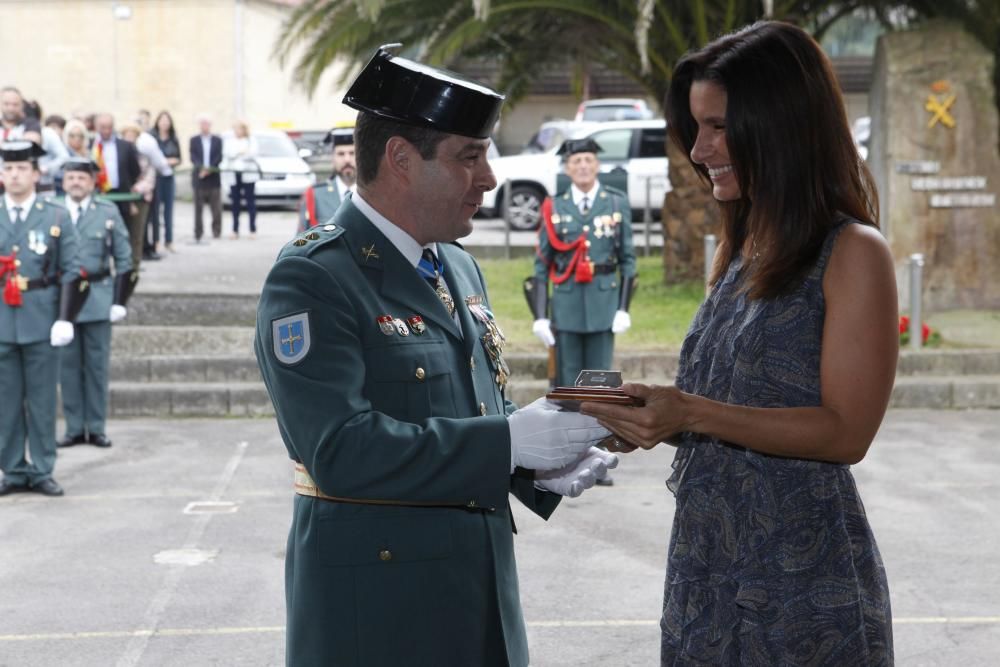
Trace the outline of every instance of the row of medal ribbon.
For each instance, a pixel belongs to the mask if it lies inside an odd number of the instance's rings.
[[[397,334],[403,336],[409,336],[412,331],[416,335],[422,335],[426,330],[426,326],[420,316],[416,315],[407,318],[405,322],[402,318],[397,318],[387,315],[377,317],[377,323],[381,332],[385,335],[390,336]]]

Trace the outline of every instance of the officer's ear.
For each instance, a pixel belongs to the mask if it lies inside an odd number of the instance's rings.
[[[382,161],[394,180],[409,183],[412,177],[411,171],[413,164],[413,157],[416,153],[416,149],[411,143],[401,136],[393,136],[387,141]]]

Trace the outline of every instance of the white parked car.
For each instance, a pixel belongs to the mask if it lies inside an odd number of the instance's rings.
[[[600,154],[600,181],[627,192],[634,220],[640,220],[647,205],[647,182],[649,187],[648,205],[653,216],[658,218],[665,195],[671,188],[667,173],[668,162],[665,153],[666,121],[658,120],[604,122],[583,130],[567,138],[592,138],[604,149]],[[520,230],[533,229],[539,225],[541,204],[545,197],[564,191],[570,185],[563,169],[561,157],[557,155],[558,144],[541,153],[527,153],[490,159],[499,187],[486,193],[481,209],[483,214],[490,217],[504,217],[511,228]],[[504,208],[505,185],[509,180],[510,186],[509,208]]]
[[[595,121],[599,122],[623,120],[642,120],[651,119],[655,116],[645,100],[636,98],[606,98],[583,101],[579,106],[575,117],[575,121]]]
[[[255,196],[257,200],[298,200],[307,188],[316,182],[316,177],[291,138],[284,131],[270,130],[257,130],[252,133],[258,147],[258,156],[254,159],[259,169],[258,179],[255,186]],[[223,197],[226,204],[230,203],[228,188],[223,188]],[[232,138],[232,133],[228,132],[223,135],[223,142]]]

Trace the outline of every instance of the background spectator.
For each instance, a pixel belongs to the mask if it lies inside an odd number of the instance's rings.
[[[122,138],[134,144],[138,153],[140,169],[140,175],[133,187],[133,191],[142,196],[141,200],[137,204],[139,218],[142,222],[142,260],[157,260],[161,257],[154,252],[145,232],[149,208],[152,201],[156,183],[157,173],[162,169],[169,169],[165,159],[156,142],[148,133],[142,132],[138,125],[131,124],[122,127],[121,132]]]
[[[258,147],[255,138],[250,135],[247,123],[241,120],[234,123],[232,136],[227,136],[224,142],[223,154],[226,166],[223,177],[224,183],[229,189],[233,220],[233,228],[232,239],[239,239],[239,218],[242,208],[241,200],[245,201],[248,214],[250,238],[256,238],[256,222],[255,184],[259,176],[259,168],[255,160],[258,153]]]
[[[90,134],[82,120],[74,118],[67,121],[63,134],[64,143],[70,155],[76,157],[89,157]]]
[[[221,183],[219,170],[222,160],[222,139],[211,131],[211,118],[205,114],[198,116],[199,133],[190,139],[189,152],[192,165],[192,185],[194,193],[194,237],[196,245],[201,243],[203,232],[203,205],[209,203],[212,217],[212,236],[218,239],[221,235],[221,200],[220,191]]]
[[[169,175],[157,174],[153,204],[151,208],[150,220],[152,229],[152,239],[155,252],[159,241],[159,226],[160,212],[162,208],[164,247],[170,252],[174,252],[173,241],[173,208],[176,191],[175,175],[171,172]],[[154,124],[153,134],[169,166],[175,169],[181,160],[181,151],[172,116],[165,110],[159,113]]]
[[[55,177],[57,173],[61,171],[62,164],[69,156],[59,132],[50,127],[41,125],[42,110],[40,104],[36,101],[26,101],[24,105],[25,119],[39,124],[40,145],[46,153],[38,158],[40,177],[36,187],[36,192],[48,192],[55,191],[58,196],[62,196],[61,184]]]

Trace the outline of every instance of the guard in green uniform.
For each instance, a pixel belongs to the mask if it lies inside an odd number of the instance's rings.
[[[125,305],[135,285],[130,240],[126,226],[115,204],[93,199],[97,164],[88,159],[72,159],[64,164],[63,187],[67,194],[65,204],[76,227],[79,241],[78,262],[90,284],[90,296],[76,319],[74,340],[61,350],[61,365],[60,376],[63,413],[66,424],[66,435],[58,443],[59,448],[88,442],[99,447],[111,447],[105,428],[108,392],[108,370],[111,346],[112,324],[124,318],[127,313]]]
[[[519,599],[509,492],[540,516],[549,517],[562,495],[577,495],[616,461],[592,446],[608,432],[580,413],[563,412],[543,399],[517,411],[505,397],[509,370],[503,356],[504,338],[492,312],[483,277],[475,260],[453,241],[467,234],[482,194],[497,185],[485,157],[489,134],[504,98],[487,88],[392,55],[383,47],[360,73],[344,100],[357,110],[358,191],[341,205],[334,219],[301,234],[283,249],[264,285],[258,308],[255,350],[287,451],[296,464],[294,514],[286,555],[287,663],[296,667],[527,666],[527,643]],[[585,584],[565,593],[586,595]]]
[[[87,296],[87,282],[81,279],[76,257],[78,245],[76,231],[65,208],[58,204],[37,198],[35,188],[40,176],[35,159],[43,152],[32,142],[10,142],[0,145],[2,175],[6,190],[0,210],[0,281],[3,285],[3,297],[0,303],[0,454],[0,469],[5,474],[0,483],[0,495],[29,490],[52,496],[63,495],[63,489],[52,477],[56,456],[55,420],[57,397],[59,350],[55,349],[71,342],[74,334],[72,323]]]
[[[299,208],[299,233],[331,219],[340,205],[349,195],[355,187],[357,177],[353,127],[333,128],[324,139],[325,144],[333,143],[333,172],[327,183],[310,186],[302,196]]]
[[[629,304],[636,285],[637,272],[631,229],[631,210],[626,194],[597,181],[600,147],[593,139],[567,140],[560,148],[571,183],[570,189],[544,202],[533,280],[526,286],[535,319],[532,331],[549,347],[555,344],[557,365],[556,385],[571,387],[582,369],[610,369],[613,356],[614,334],[625,332],[630,326]],[[548,296],[549,281],[552,285],[551,300]]]

